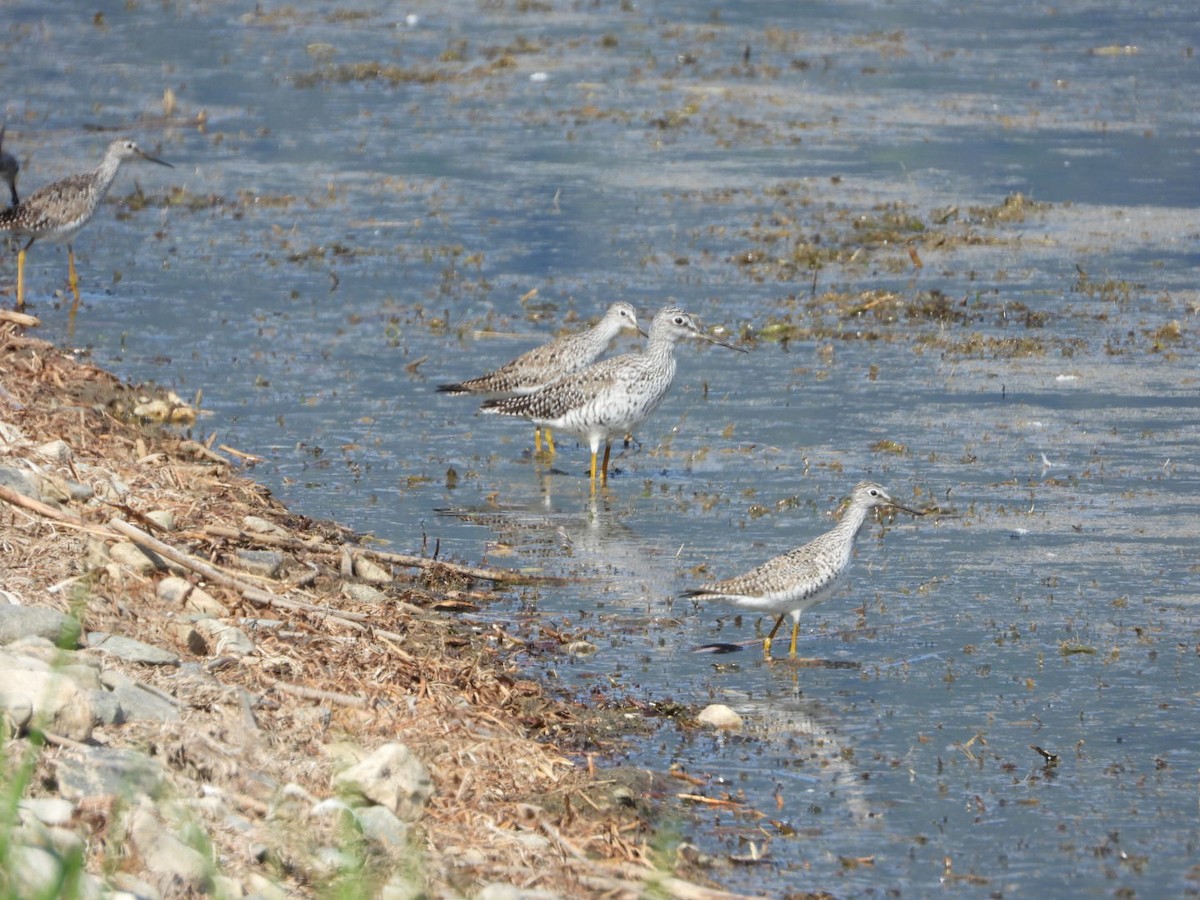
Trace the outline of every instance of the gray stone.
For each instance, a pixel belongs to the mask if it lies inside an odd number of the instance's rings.
[[[238,565],[243,569],[249,572],[273,579],[277,578],[285,561],[284,555],[276,551],[262,550],[246,550],[240,549],[236,551]]]
[[[42,637],[60,646],[67,645],[72,647],[76,646],[80,629],[77,620],[56,610],[44,607],[0,605],[0,644],[7,644],[22,638],[33,636]]]
[[[179,665],[180,657],[173,652],[122,636],[99,632],[88,632],[87,643],[89,647],[107,653],[127,662],[155,665]]]
[[[122,724],[125,720],[124,713],[116,696],[108,690],[101,689],[93,691],[88,694],[92,709],[95,724],[109,725]]]
[[[26,719],[23,727],[36,726],[77,741],[85,741],[91,736],[94,720],[89,698],[73,681],[53,672],[11,669],[0,676],[0,709],[5,711],[7,718],[16,723],[25,718],[27,707],[32,711],[32,720]]]
[[[95,495],[94,489],[89,485],[83,484],[70,480],[66,480],[65,484],[71,501],[78,502],[86,502],[92,499]]]
[[[180,715],[178,707],[165,698],[135,683],[118,686],[112,690],[111,695],[119,705],[120,715],[117,724],[134,720],[143,720],[163,722],[170,722],[178,720]]]
[[[213,889],[214,864],[209,859],[174,836],[155,815],[152,804],[144,803],[132,812],[128,833],[129,839],[148,871],[167,879],[188,891],[199,893],[210,893]]]
[[[364,837],[392,857],[403,858],[408,852],[408,825],[401,821],[388,809],[378,804],[354,810],[354,814],[360,826]]]
[[[39,479],[31,473],[14,467],[0,465],[0,486],[6,486],[17,493],[32,499],[40,499]]]
[[[382,746],[357,764],[335,775],[333,779],[334,786],[346,795],[356,795],[383,806],[405,821],[414,821],[420,817],[424,805],[432,793],[433,788],[428,769],[404,744],[390,743]]]
[[[365,604],[381,605],[385,602],[386,596],[381,590],[366,584],[351,582],[342,582],[341,591],[349,600]]]
[[[113,795],[128,799],[144,794],[153,797],[160,793],[167,778],[162,766],[155,760],[135,750],[98,747],[82,751],[64,753],[55,760],[58,788],[63,797],[75,801],[88,797]]]

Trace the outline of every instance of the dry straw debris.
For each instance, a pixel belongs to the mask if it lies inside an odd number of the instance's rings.
[[[0,586],[8,600],[74,614],[83,631],[122,635],[179,654],[181,666],[151,666],[104,658],[104,668],[120,670],[179,709],[177,720],[99,724],[87,745],[137,748],[165,766],[175,799],[221,797],[234,815],[201,817],[221,873],[248,888],[264,878],[297,897],[319,893],[331,880],[317,850],[336,841],[337,822],[312,821],[305,806],[333,796],[332,774],[385,743],[402,742],[428,767],[435,790],[400,854],[368,853],[357,877],[377,885],[402,870],[430,896],[469,896],[493,881],[572,896],[633,897],[651,891],[675,897],[712,898],[733,896],[698,884],[686,861],[652,853],[649,805],[628,802],[585,751],[604,751],[602,713],[554,699],[504,657],[522,639],[457,619],[452,611],[476,608],[522,577],[517,573],[405,556],[361,545],[347,528],[294,514],[233,469],[230,455],[134,415],[148,397],[100,369],[0,322],[0,465],[29,472],[40,488],[36,496],[0,486]],[[85,839],[87,870],[143,874],[141,862],[114,838],[115,809],[94,798],[76,807],[75,826]],[[55,794],[54,757],[80,747],[50,734],[25,795]],[[234,653],[222,636],[237,631],[251,641]],[[247,563],[247,550],[266,554],[266,570]],[[288,813],[299,796],[306,813]]]

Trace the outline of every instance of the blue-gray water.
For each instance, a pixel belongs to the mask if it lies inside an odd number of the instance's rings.
[[[716,872],[734,890],[925,896],[947,879],[957,895],[1179,895],[1196,891],[1200,755],[1197,395],[1197,18],[1192,4],[1015,3],[1004,10],[934,2],[284,5],[38,2],[0,6],[5,145],[21,157],[23,191],[94,163],[112,133],[128,134],[178,167],[128,167],[112,194],[123,199],[139,184],[153,202],[132,214],[108,204],[76,241],[86,302],[68,337],[64,250],[40,243],[30,252],[29,297],[48,337],[82,347],[127,379],[165,383],[209,412],[195,432],[267,458],[253,473],[302,513],[334,517],[408,552],[439,541],[443,555],[578,576],[579,585],[501,600],[479,618],[523,628],[529,608],[555,626],[586,630],[596,654],[530,661],[551,682],[602,701],[728,703],[746,718],[740,737],[684,730],[669,722],[628,750],[628,762],[663,770],[674,764],[745,801],[748,812],[680,814],[679,829],[709,854],[769,852],[768,861]],[[528,460],[531,427],[476,416],[471,401],[436,395],[434,385],[480,373],[619,298],[631,299],[647,319],[668,300],[742,337],[794,326],[793,341],[751,341],[750,355],[685,344],[674,390],[595,503],[588,498],[585,452],[564,439],[553,470]],[[753,639],[770,622],[671,598],[704,577],[728,576],[829,528],[836,503],[865,475],[881,481],[903,502],[939,505],[959,515],[868,526],[847,589],[805,617],[802,653],[860,668],[766,666],[754,648],[720,657],[692,652],[698,645]],[[1051,206],[999,223],[986,213],[1015,192]],[[886,216],[911,216],[927,229],[873,234]],[[178,98],[173,116],[162,119],[164,90]],[[1030,744],[1060,756],[1051,769]]]

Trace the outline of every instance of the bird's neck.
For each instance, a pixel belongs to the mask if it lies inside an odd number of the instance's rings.
[[[114,155],[106,155],[92,174],[98,188],[98,195],[104,195],[111,186],[119,170],[122,161],[121,157]]]
[[[675,341],[667,338],[657,337],[651,335],[645,351],[645,356],[656,361],[668,361],[672,359],[675,345]]]
[[[835,528],[837,532],[845,536],[852,541],[857,535],[865,523],[869,511],[868,507],[852,504]]]

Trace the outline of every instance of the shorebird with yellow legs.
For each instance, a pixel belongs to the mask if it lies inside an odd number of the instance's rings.
[[[24,307],[24,274],[26,255],[33,243],[39,239],[66,244],[69,264],[68,282],[74,297],[72,316],[77,311],[80,301],[73,249],[73,237],[91,220],[99,204],[110,188],[122,163],[127,160],[143,160],[172,168],[171,164],[145,153],[132,140],[120,139],[110,144],[99,166],[88,172],[65,177],[39,189],[22,202],[0,213],[0,231],[28,239],[18,254],[17,309]]]
[[[746,351],[700,331],[692,316],[682,309],[669,307],[660,311],[653,320],[644,352],[625,354],[601,361],[585,369],[566,375],[548,386],[525,395],[485,401],[480,409],[485,413],[524,417],[539,426],[573,434],[589,444],[591,490],[595,493],[598,473],[601,485],[606,484],[612,437],[629,433],[650,416],[667,394],[676,372],[675,345],[688,336],[741,352]],[[597,457],[602,443],[604,447],[603,463],[597,472]]]
[[[763,645],[764,657],[770,658],[771,644],[786,616],[790,615],[793,623],[789,656],[795,658],[800,615],[806,610],[826,599],[834,592],[849,566],[854,541],[871,511],[876,508],[891,508],[919,516],[924,514],[895,502],[880,484],[862,481],[853,489],[849,505],[838,524],[834,528],[799,547],[767,561],[743,574],[684,592],[681,597],[698,600],[716,600],[731,603],[743,609],[779,615]]]
[[[620,332],[629,328],[646,337],[637,321],[636,310],[629,302],[619,301],[612,304],[597,323],[585,331],[562,336],[528,351],[489,373],[458,383],[439,385],[437,391],[457,395],[473,394],[482,398],[497,399],[526,395],[551,384],[568,374],[584,369],[596,361]],[[540,455],[543,432],[545,436],[548,455],[553,458],[555,450],[551,429],[537,425],[535,433],[535,454]]]

